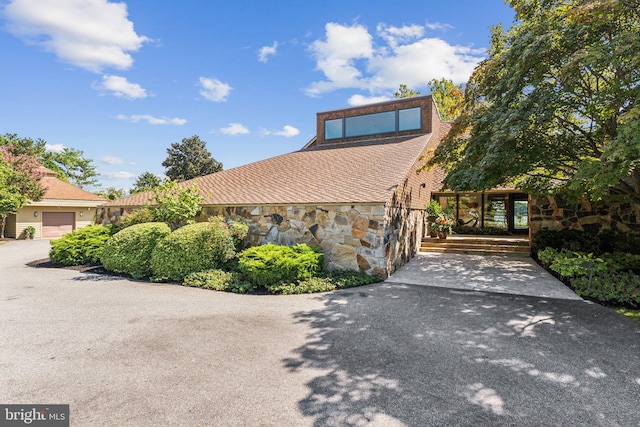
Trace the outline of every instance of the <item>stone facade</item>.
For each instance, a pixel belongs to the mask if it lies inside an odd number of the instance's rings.
[[[596,205],[584,200],[574,203],[570,203],[563,198],[557,197],[539,197],[531,199],[530,208],[530,225],[532,234],[544,229],[555,230],[569,229],[583,231],[596,235],[602,232],[615,231],[622,233],[640,233],[640,204],[625,203],[610,206]]]
[[[383,204],[341,205],[284,205],[262,206],[204,206],[197,221],[205,221],[212,216],[221,216],[228,220],[245,222],[249,227],[247,245],[259,245],[269,243],[291,246],[302,242],[323,251],[328,270],[359,270],[386,277],[414,256],[423,232],[424,216],[423,212],[409,209],[387,207]],[[116,224],[128,211],[122,208],[99,208],[98,222],[104,224]]]

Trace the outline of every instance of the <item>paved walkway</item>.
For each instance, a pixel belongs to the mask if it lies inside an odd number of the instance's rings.
[[[389,283],[398,283],[469,290],[501,293],[551,298],[580,300],[581,298],[570,289],[542,268],[532,258],[508,256],[451,254],[441,253],[419,253],[415,258],[398,270],[385,281]]]

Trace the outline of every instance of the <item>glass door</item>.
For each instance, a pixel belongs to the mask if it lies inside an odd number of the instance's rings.
[[[512,232],[517,233],[527,233],[529,228],[528,223],[528,198],[526,194],[514,194],[512,198],[511,209],[512,216],[511,221],[512,227]]]

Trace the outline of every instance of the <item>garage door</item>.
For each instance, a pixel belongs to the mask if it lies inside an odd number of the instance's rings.
[[[42,236],[45,238],[54,238],[61,237],[62,235],[73,231],[75,224],[75,212],[43,212],[42,217]]]

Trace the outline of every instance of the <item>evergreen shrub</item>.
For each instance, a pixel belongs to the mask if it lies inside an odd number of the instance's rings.
[[[171,233],[171,229],[166,223],[160,222],[149,222],[130,226],[118,232],[106,243],[101,256],[101,261],[105,269],[114,272],[127,274],[135,278],[142,278],[151,275],[151,258],[152,252],[156,245],[157,241],[165,237]]]

